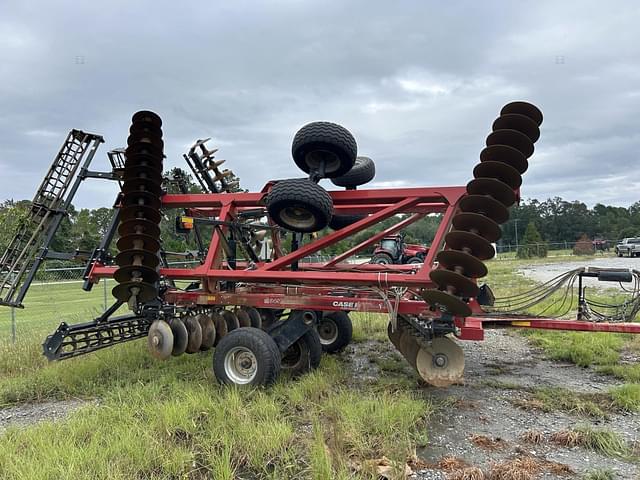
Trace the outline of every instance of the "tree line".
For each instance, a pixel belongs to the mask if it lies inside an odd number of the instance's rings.
[[[540,234],[534,237],[544,243],[566,242],[573,243],[581,238],[617,240],[626,237],[640,236],[640,200],[627,208],[597,204],[592,208],[581,202],[564,200],[558,197],[541,202],[535,199],[526,200],[512,208],[509,221],[502,225],[503,236],[498,243],[502,245],[524,243],[532,236],[524,233],[530,225]],[[112,215],[112,208],[77,209],[73,206],[61,225],[51,248],[56,251],[71,252],[77,250],[92,251],[107,231]],[[0,253],[5,250],[13,235],[16,225],[30,207],[30,202],[8,200],[0,203]],[[174,219],[181,211],[166,212],[161,226],[163,245],[166,250],[178,252],[196,249],[193,235],[187,236],[175,232]],[[440,221],[440,215],[430,215],[404,229],[405,241],[413,243],[431,244]],[[396,223],[400,218],[392,217],[371,228],[361,232],[326,249],[323,254],[337,254],[365,240],[373,234]],[[371,247],[362,253],[371,253]]]

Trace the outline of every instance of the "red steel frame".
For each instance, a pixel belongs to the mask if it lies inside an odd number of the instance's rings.
[[[247,305],[259,308],[284,308],[320,310],[339,310],[387,313],[392,303],[399,313],[416,315],[428,313],[425,302],[416,294],[423,288],[435,288],[429,277],[437,252],[443,248],[445,235],[451,228],[451,221],[466,190],[464,186],[447,187],[330,191],[336,214],[368,214],[362,220],[303,245],[295,251],[247,268],[246,262],[237,262],[236,269],[230,269],[223,258],[221,232],[214,229],[204,264],[192,269],[160,268],[161,275],[171,280],[199,280],[205,288],[195,291],[169,290],[164,297],[167,302],[185,306],[208,305]],[[423,265],[356,265],[344,263],[346,259],[390,234],[398,231],[431,213],[442,213],[442,219]],[[640,323],[599,323],[557,319],[486,317],[477,302],[471,301],[475,316],[455,319],[462,339],[482,340],[484,327],[506,326],[551,329],[640,333]],[[187,194],[167,194],[162,197],[162,207],[169,209],[187,209],[191,215],[198,217],[215,217],[222,222],[231,222],[242,211],[264,208],[264,198],[271,186],[270,181],[260,193]],[[302,259],[397,214],[409,214],[394,225],[325,263],[299,263],[296,271],[290,267]],[[90,270],[89,279],[94,282],[113,275],[115,267],[95,263]],[[375,290],[388,291],[389,287],[403,287],[408,290],[402,298],[385,298]],[[218,290],[219,281],[240,282],[233,292]],[[274,251],[279,252],[279,235],[273,233]],[[220,226],[222,233],[226,233],[226,226]],[[343,287],[353,287],[349,293]]]

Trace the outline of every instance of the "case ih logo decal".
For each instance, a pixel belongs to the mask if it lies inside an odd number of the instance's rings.
[[[335,301],[333,303],[332,301],[332,306],[337,307],[348,309],[357,309],[359,303],[355,302],[351,302]]]

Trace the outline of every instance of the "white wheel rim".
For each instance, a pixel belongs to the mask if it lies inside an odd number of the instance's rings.
[[[288,207],[283,209],[280,215],[281,219],[287,224],[294,227],[299,228],[309,228],[313,226],[315,222],[315,218],[312,213],[308,210],[300,207]]]
[[[307,165],[313,169],[318,169],[324,163],[325,172],[333,172],[339,169],[340,165],[340,159],[336,154],[330,151],[322,150],[315,150],[306,154],[305,159]]]
[[[240,385],[248,384],[256,377],[257,371],[257,359],[252,351],[245,347],[238,346],[233,348],[225,355],[224,364],[225,375],[234,383]]]
[[[335,322],[329,319],[323,319],[320,323],[318,327],[318,332],[320,339],[320,343],[323,345],[328,345],[332,344],[337,340],[338,336],[338,330],[337,326]]]

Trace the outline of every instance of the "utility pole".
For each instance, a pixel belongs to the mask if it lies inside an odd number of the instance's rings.
[[[518,223],[519,219],[515,218],[517,219],[514,219],[515,229],[515,236],[516,250],[518,250]]]

